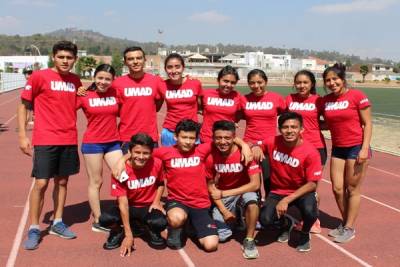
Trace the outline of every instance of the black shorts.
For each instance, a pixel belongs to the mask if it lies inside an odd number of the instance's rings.
[[[327,149],[325,148],[319,148],[317,149],[320,155],[321,163],[322,166],[325,166],[327,159]]]
[[[55,177],[67,177],[74,174],[79,173],[80,165],[78,150],[77,145],[41,145],[39,146],[34,146],[33,167],[31,176],[40,179],[49,179]]]
[[[356,146],[346,147],[337,147],[333,146],[332,149],[332,157],[340,158],[341,159],[357,159],[359,153],[361,149],[362,145],[354,145]],[[368,158],[369,160],[372,156],[372,152],[370,148],[369,147],[368,154]]]
[[[165,206],[167,212],[174,208],[180,208],[184,210],[188,217],[196,233],[197,238],[200,239],[209,236],[214,235],[218,235],[217,231],[217,227],[215,222],[212,218],[210,214],[210,208],[193,208],[185,205],[177,201],[172,200],[168,200]]]

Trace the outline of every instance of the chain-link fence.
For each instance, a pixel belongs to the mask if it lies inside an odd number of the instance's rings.
[[[5,73],[1,72],[0,75],[0,93],[2,93],[20,88],[24,87],[26,82],[25,76],[23,74],[19,73]]]

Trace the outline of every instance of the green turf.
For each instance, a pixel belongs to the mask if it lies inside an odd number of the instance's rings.
[[[399,116],[398,119],[400,119],[400,107],[399,109],[400,101],[400,89],[396,88],[358,88],[368,95],[368,97],[372,104],[372,110],[376,115],[381,114],[385,114]],[[281,87],[270,86],[268,89],[279,93],[284,96],[288,95],[290,93],[294,92],[292,87]],[[236,89],[242,93],[245,94],[250,91],[248,87],[242,86],[237,86]],[[318,93],[323,96],[325,93],[324,89],[318,88]]]

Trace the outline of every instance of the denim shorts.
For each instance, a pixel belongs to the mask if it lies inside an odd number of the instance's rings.
[[[121,150],[121,145],[119,141],[112,141],[114,142],[100,143],[82,143],[81,150],[82,154],[105,154],[113,151],[120,150]]]
[[[359,153],[361,149],[362,145],[354,145],[356,146],[346,147],[332,147],[332,151],[331,156],[334,157],[342,159],[357,159]],[[369,149],[368,154],[368,158],[369,160],[372,156],[372,152],[370,148]]]

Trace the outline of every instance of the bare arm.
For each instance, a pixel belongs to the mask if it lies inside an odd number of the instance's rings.
[[[157,112],[161,110],[159,109],[161,109],[164,102],[164,99],[159,99],[161,100],[156,100],[155,102],[156,106],[156,110]]]
[[[241,160],[245,162],[245,166],[247,166],[253,159],[253,155],[249,145],[240,138],[236,136],[233,142],[241,148]]]
[[[203,98],[202,96],[198,96],[197,99],[198,114],[204,115],[203,114]]]
[[[122,257],[131,255],[132,247],[134,247],[134,240],[132,232],[130,225],[129,216],[129,207],[128,200],[126,196],[120,196],[122,197],[118,197],[118,201],[120,213],[123,225],[125,237],[121,245],[120,254]]]
[[[372,124],[371,111],[371,107],[366,107],[368,108],[362,109],[360,110],[360,114],[361,120],[363,127],[363,141],[361,149],[357,158],[357,163],[361,163],[367,160],[368,159],[368,155],[372,133]]]
[[[27,117],[27,113],[28,109],[32,106],[30,101],[22,100],[22,102],[18,105],[17,112],[18,126],[18,130],[19,146],[22,152],[27,155],[32,156],[32,146],[30,140],[27,136],[26,133]]]
[[[217,189],[215,185],[215,181],[212,179],[208,181],[208,189],[211,196],[213,196],[217,197],[218,194],[220,198],[216,199],[213,198],[213,201],[216,206],[223,216],[224,220],[227,222],[233,222],[236,218],[234,214],[226,208],[221,199],[220,190]]]
[[[250,182],[237,188],[227,190],[223,190],[221,193],[222,197],[233,196],[240,195],[249,192],[256,192],[260,187],[260,174],[258,173],[256,174],[250,175]]]
[[[165,188],[164,184],[162,184],[158,186],[157,190],[156,195],[150,207],[149,206],[149,211],[150,213],[152,209],[156,209],[159,210],[165,215],[166,213],[162,205],[161,204],[161,198],[164,192]]]

